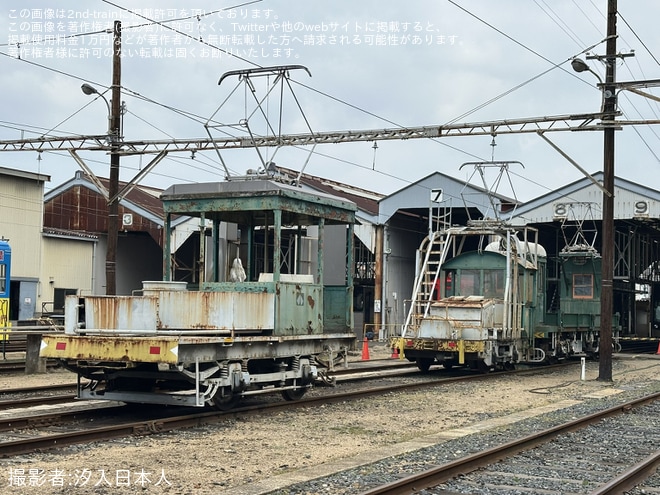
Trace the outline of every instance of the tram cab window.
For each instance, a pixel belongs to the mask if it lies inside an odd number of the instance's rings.
[[[442,273],[441,276],[444,276],[445,285],[444,286],[444,297],[450,297],[455,295],[455,290],[456,270],[449,270]]]
[[[504,298],[504,272],[501,270],[483,270],[483,277],[484,283],[483,292],[483,296],[487,298]]]
[[[460,286],[460,295],[462,296],[481,295],[480,270],[461,270],[460,273],[459,288]]]
[[[594,294],[593,274],[573,274],[573,299],[593,299]]]
[[[7,286],[6,275],[6,265],[4,264],[0,264],[0,293],[5,293],[6,291]]]

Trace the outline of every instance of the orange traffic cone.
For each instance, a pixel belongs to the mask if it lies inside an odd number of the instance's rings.
[[[656,354],[656,355],[660,355],[660,340],[658,344],[658,348]]]
[[[362,351],[362,360],[370,360],[369,351],[369,346],[367,338],[365,337],[363,342]]]
[[[400,358],[399,357],[399,350],[397,346],[395,345],[393,348],[391,358],[396,359]]]

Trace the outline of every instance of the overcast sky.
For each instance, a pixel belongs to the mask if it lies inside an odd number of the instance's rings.
[[[116,18],[122,20],[122,99],[126,105],[123,137],[128,140],[208,137],[204,122],[238,123],[254,110],[234,78],[217,83],[227,71],[278,65],[304,65],[312,76],[301,70],[290,71],[293,93],[284,92],[282,131],[290,133],[315,132],[437,125],[599,112],[602,97],[594,74],[573,72],[569,60],[578,55],[605,55],[606,0],[461,0],[356,1],[265,0],[248,4],[201,0],[184,2],[102,0],[45,2],[26,0],[0,10],[1,47],[0,140],[53,136],[103,134],[107,128],[107,108],[102,100],[83,94],[79,86],[85,81],[103,92],[109,88],[112,76],[111,35],[104,32]],[[388,194],[436,171],[462,179],[472,176],[473,168],[460,166],[467,162],[495,160],[522,162],[511,165],[513,190],[501,185],[499,192],[526,201],[582,177],[580,172],[535,134],[392,141],[369,142],[317,146],[310,158],[310,148],[284,148],[272,160],[287,167],[306,172]],[[617,51],[636,55],[618,60],[617,81],[660,79],[660,34],[657,28],[660,3],[654,0],[619,1]],[[655,126],[625,127],[616,137],[616,175],[654,188],[660,165],[660,129]],[[142,183],[164,188],[175,182],[223,180],[225,174],[216,154],[170,154]],[[47,190],[71,178],[79,167],[67,153],[0,153],[0,166],[51,175]],[[602,132],[553,132],[547,136],[589,173],[602,170]],[[623,120],[658,119],[659,103],[631,93],[618,95]],[[232,174],[240,174],[261,164],[254,150],[240,150],[222,154]],[[98,176],[108,176],[108,156],[101,152],[80,152],[83,158]],[[122,180],[130,180],[152,157],[122,157]],[[279,97],[268,102],[267,115],[278,125]],[[273,79],[263,77],[254,86],[260,98]],[[256,133],[267,133],[264,121],[254,117],[249,123]],[[604,79],[604,66],[597,60],[587,62]],[[212,135],[219,136],[222,129],[211,128]],[[262,151],[270,160],[272,149]]]

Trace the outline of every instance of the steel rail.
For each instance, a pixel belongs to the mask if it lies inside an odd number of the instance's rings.
[[[590,495],[616,495],[624,493],[633,488],[654,474],[660,465],[660,450],[651,455],[631,467],[621,474],[590,493]]]
[[[46,386],[36,386],[22,387],[0,390],[0,395],[19,394],[32,393],[36,393],[48,391],[74,388],[78,385],[74,382],[70,383],[64,384],[50,384]]]
[[[84,419],[91,414],[98,414],[100,411],[104,413],[117,413],[128,406],[122,405],[118,406],[113,402],[103,406],[97,406],[87,409],[67,411],[60,411],[30,416],[0,418],[0,432],[16,430],[28,428],[36,428],[51,425],[60,424],[65,421],[80,420]],[[0,442],[0,456],[4,454],[1,447],[7,442]],[[68,401],[72,403],[75,399],[71,396]]]
[[[0,401],[0,411],[19,408],[46,405],[52,405],[75,401],[76,399],[74,395],[68,394],[70,395],[45,396],[28,398],[4,400]],[[2,429],[2,419],[0,419],[0,432]]]
[[[375,387],[364,390],[345,392],[323,396],[306,398],[292,402],[287,401],[236,408],[229,411],[220,411],[214,410],[163,418],[134,421],[111,426],[100,427],[17,440],[0,442],[0,457],[29,453],[38,450],[80,443],[118,438],[130,435],[143,435],[220,422],[228,418],[234,418],[278,412],[298,408],[308,408],[389,393],[410,391],[464,381],[493,379],[508,374],[525,374],[542,372],[563,365],[556,365],[535,369],[519,370],[503,373],[482,374],[431,380],[423,382]],[[31,421],[31,424],[46,424],[56,422],[57,417],[81,416],[90,410],[34,416],[26,418],[15,418],[14,421],[17,425],[19,420]],[[122,408],[126,406],[116,406]]]
[[[435,486],[455,477],[487,466],[505,458],[547,442],[560,435],[583,428],[604,418],[627,412],[634,408],[650,403],[660,398],[660,393],[656,393],[627,402],[527,436],[456,460],[398,480],[369,489],[360,493],[360,495],[412,495],[428,487]],[[622,493],[613,491],[603,493]]]

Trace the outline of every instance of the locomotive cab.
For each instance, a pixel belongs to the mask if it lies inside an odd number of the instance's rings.
[[[392,342],[408,360],[415,361],[421,370],[426,371],[435,363],[449,367],[459,364],[483,371],[499,368],[510,369],[518,363],[551,363],[574,356],[598,357],[599,347],[601,258],[591,246],[574,246],[563,249],[559,254],[559,280],[547,280],[547,253],[536,241],[536,231],[528,227],[517,230],[510,226],[474,222],[466,227],[454,227],[430,236],[421,245],[419,259],[424,261],[419,268],[414,287],[413,302],[401,335]],[[618,314],[612,318],[615,351],[618,347]],[[492,241],[481,249],[485,239]]]
[[[545,250],[536,242],[535,231],[525,228],[520,234],[508,226],[476,222],[466,227],[455,227],[432,235],[422,243],[420,257],[423,261],[416,279],[414,300],[401,336],[394,343],[408,360],[415,361],[422,371],[427,371],[432,364],[438,363],[448,368],[457,365],[467,365],[482,372],[497,368],[509,369],[526,358],[530,352],[530,329],[536,325],[538,316],[537,306],[543,307],[544,292],[540,289],[540,277],[545,265]],[[433,287],[434,291],[427,291],[424,287]]]
[[[553,362],[575,356],[598,358],[600,321],[600,299],[601,287],[598,281],[602,280],[601,257],[594,248],[584,245],[578,245],[563,249],[559,254],[559,279],[556,283],[548,284],[547,307],[543,322],[535,329],[536,346],[542,349],[546,356],[546,361]],[[615,313],[612,317],[612,327],[615,350],[620,348],[618,343],[619,325],[619,315]]]

